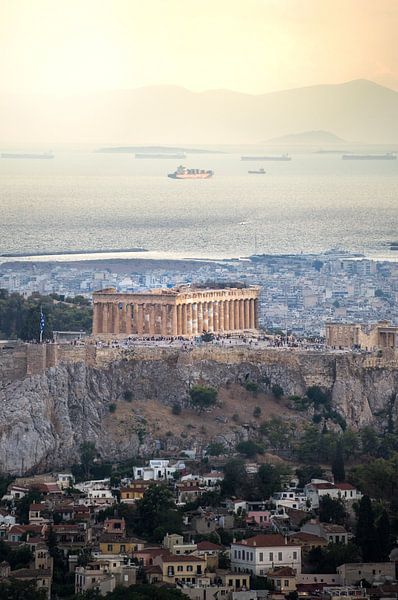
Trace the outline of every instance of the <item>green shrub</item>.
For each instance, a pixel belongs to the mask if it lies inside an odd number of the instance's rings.
[[[242,441],[237,444],[236,449],[238,453],[244,454],[248,458],[253,458],[259,453],[263,453],[263,447],[259,444],[250,439],[246,441]]]
[[[117,407],[115,403],[111,403],[109,406],[109,412],[111,413],[115,413]]]
[[[246,390],[255,394],[257,393],[259,388],[258,384],[252,381],[247,381],[244,385],[244,386]]]
[[[131,402],[133,398],[133,394],[132,394],[131,390],[125,390],[123,394],[124,401]]]
[[[284,394],[284,391],[282,387],[278,384],[274,384],[271,389],[272,393],[277,399],[281,398]]]
[[[174,403],[172,407],[172,414],[175,415],[180,415],[182,411],[182,408],[180,404],[176,403]]]
[[[237,423],[238,423],[240,419],[239,420],[239,415],[236,413],[234,413],[232,417],[232,420]]]
[[[253,415],[256,419],[257,418],[261,416],[261,407],[257,406],[256,406],[253,411]]]

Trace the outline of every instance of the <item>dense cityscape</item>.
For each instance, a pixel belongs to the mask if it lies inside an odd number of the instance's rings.
[[[200,261],[169,261],[163,266],[160,260],[154,266],[151,261],[123,261],[74,263],[1,263],[0,268],[0,288],[28,296],[34,293],[45,295],[54,293],[66,297],[83,296],[91,299],[92,292],[112,286],[121,292],[142,291],[155,288],[169,288],[183,284],[202,284],[208,282],[227,284],[238,281],[242,285],[261,285],[259,318],[261,326],[271,331],[289,331],[298,336],[315,336],[324,335],[324,322],[331,321],[371,323],[386,319],[398,324],[397,294],[398,290],[398,263],[386,261],[377,261],[337,250],[316,255],[282,255],[255,256],[248,259],[204,262]]]

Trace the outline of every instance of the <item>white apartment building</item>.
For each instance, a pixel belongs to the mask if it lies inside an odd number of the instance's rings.
[[[340,498],[346,501],[357,501],[361,499],[362,493],[349,483],[342,483],[334,484],[328,481],[319,479],[312,479],[310,483],[306,484],[304,488],[305,493],[310,502],[313,509],[319,508],[319,502],[321,497],[327,495],[334,499],[338,499]]]
[[[235,572],[249,572],[257,576],[264,576],[270,570],[276,567],[287,566],[293,568],[299,575],[301,572],[301,546],[290,542],[286,538],[279,534],[269,534],[267,535],[259,535],[237,542],[231,543],[231,570]]]
[[[176,472],[185,469],[185,464],[181,462],[171,465],[169,460],[157,459],[149,460],[149,466],[141,467],[133,467],[134,479],[138,480],[140,479],[146,481],[171,480]]]

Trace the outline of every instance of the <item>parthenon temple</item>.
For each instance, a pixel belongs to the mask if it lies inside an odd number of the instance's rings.
[[[112,287],[93,293],[93,335],[111,337],[140,336],[180,336],[191,337],[207,332],[220,333],[254,331],[258,326],[258,304],[259,288],[255,286],[242,288],[206,289],[185,286],[171,289],[156,289],[141,293],[119,293]]]

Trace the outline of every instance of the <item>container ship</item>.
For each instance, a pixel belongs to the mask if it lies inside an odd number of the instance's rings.
[[[292,161],[291,157],[287,154],[284,154],[280,155],[258,156],[241,156],[241,160],[246,161]]]
[[[342,155],[342,160],[396,160],[396,154],[392,152],[381,154],[346,154]]]
[[[53,159],[55,155],[51,152],[46,152],[48,153],[2,153],[1,156],[2,159]]]
[[[136,153],[135,156],[136,159],[171,159],[178,160],[185,159],[186,155],[183,153],[177,153],[173,154],[169,153],[170,154],[164,153]]]
[[[212,170],[188,169],[184,166],[180,165],[174,173],[169,173],[167,177],[174,179],[206,179],[212,177],[214,173]]]

